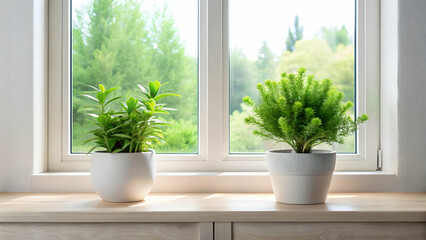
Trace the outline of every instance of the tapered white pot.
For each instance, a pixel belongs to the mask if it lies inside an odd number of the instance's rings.
[[[266,152],[270,177],[273,189],[277,202],[292,204],[315,204],[324,203],[327,197],[331,181],[335,166],[336,156],[336,151],[320,150],[312,150],[312,153],[296,153],[291,150],[273,150]]]
[[[91,178],[93,186],[97,194],[104,200],[110,202],[133,202],[143,200],[150,191],[155,179],[156,174],[155,155],[155,151],[151,150],[148,152],[126,153],[116,153],[96,152],[92,154],[91,167]]]

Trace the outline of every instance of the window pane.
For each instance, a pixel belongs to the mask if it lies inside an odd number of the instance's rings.
[[[336,84],[338,89],[345,94],[345,100],[350,100],[356,104],[355,94],[355,57],[354,53],[355,19],[355,0],[265,0],[261,1],[229,0],[229,29],[230,55],[230,153],[248,153],[263,152],[267,149],[291,148],[280,144],[276,145],[272,142],[265,141],[251,134],[254,128],[244,125],[243,119],[249,114],[248,108],[242,104],[242,97],[247,96],[257,99],[256,83],[269,79],[278,80],[281,72],[294,72],[301,67],[306,68],[309,74],[314,74],[317,79],[329,78]],[[315,148],[328,149],[332,148],[342,153],[356,153],[356,136],[352,135],[346,138],[345,144],[336,146],[321,145]]]
[[[72,75],[72,136],[71,153],[84,153],[91,147],[81,144],[87,137],[84,133],[90,130],[92,117],[88,116],[84,106],[91,104],[86,98],[82,97],[84,91],[89,90],[86,85],[92,85],[96,86],[101,83],[108,88],[119,87],[115,94],[128,96],[142,95],[136,84],[146,85],[151,81],[157,80],[168,84],[163,87],[163,92],[171,92],[181,94],[182,98],[163,99],[168,107],[179,109],[161,117],[173,124],[173,127],[165,127],[165,141],[168,143],[156,148],[157,152],[164,153],[198,153],[198,0],[131,0],[127,1],[117,0],[72,0]]]

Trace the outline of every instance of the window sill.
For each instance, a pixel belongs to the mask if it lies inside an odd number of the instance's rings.
[[[208,192],[237,193],[268,193],[272,192],[269,176],[268,172],[158,172],[152,191],[156,193]],[[360,172],[335,172],[331,183],[330,192],[393,192],[397,191],[397,177],[395,173],[370,171]],[[46,173],[40,173],[32,175],[32,192],[94,192],[90,180],[90,174],[87,172],[50,172]]]
[[[124,222],[128,223],[133,222],[426,222],[426,193],[349,193],[329,194],[326,204],[310,205],[297,205],[277,204],[272,194],[229,194],[207,193],[149,194],[144,201],[131,203],[110,203],[102,201],[95,193],[0,193],[0,222],[86,222]]]

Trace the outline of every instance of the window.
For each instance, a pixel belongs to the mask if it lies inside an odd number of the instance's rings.
[[[295,71],[300,65],[320,78],[332,78],[348,99],[356,103],[352,113],[368,113],[371,119],[356,135],[348,137],[346,145],[332,147],[339,152],[336,170],[375,170],[379,135],[379,61],[378,57],[379,41],[379,2],[362,0],[245,1],[239,0],[136,0],[130,1],[108,0],[63,0],[49,2],[49,171],[87,171],[89,167],[89,156],[83,153],[88,149],[80,143],[85,138],[84,133],[89,127],[83,105],[87,104],[82,96],[87,84],[94,85],[101,83],[108,87],[119,86],[122,93],[135,94],[137,83],[145,84],[152,79],[168,83],[165,88],[184,96],[180,100],[166,103],[179,110],[166,118],[175,126],[166,129],[165,136],[168,144],[158,147],[157,167],[159,171],[266,171],[266,164],[262,153],[265,148],[278,147],[254,138],[242,121],[247,112],[241,100],[244,95],[256,96],[255,84],[268,78],[277,79],[281,71]]]
[[[114,87],[120,87],[114,94],[137,96],[143,94],[136,84],[147,85],[150,81],[157,80],[164,84],[163,91],[176,93],[185,97],[165,100],[168,107],[178,109],[178,111],[170,111],[169,115],[161,117],[174,126],[165,129],[165,136],[166,144],[161,145],[155,150],[160,153],[198,153],[198,21],[198,0],[171,0],[165,1],[151,0],[119,1],[94,0],[90,1],[72,0],[70,7],[70,41],[71,45],[70,64],[71,115],[70,120],[70,154],[77,154],[86,153],[91,147],[83,144],[85,133],[90,130],[92,118],[84,107],[92,104],[91,100],[84,96],[84,92],[90,90],[87,85],[95,86],[102,84],[109,88]]]
[[[241,104],[241,99],[246,95],[256,99],[257,93],[256,84],[267,79],[279,79],[280,73],[285,72],[295,72],[302,66],[319,79],[330,78],[345,95],[345,100],[355,103],[351,113],[354,116],[356,107],[355,88],[355,21],[355,0],[338,1],[334,0],[313,1],[309,0],[295,1],[289,0],[285,1],[265,0],[260,4],[256,1],[229,0],[229,45],[230,53],[229,82],[230,86],[229,97],[230,123],[230,154],[261,153],[270,148],[290,148],[286,145],[277,145],[272,142],[266,142],[252,134],[253,128],[240,125],[244,117],[248,115],[248,108]],[[346,138],[345,145],[332,147],[340,153],[357,153],[356,144],[356,134]],[[320,148],[325,149],[331,147],[324,143]],[[256,14],[255,19],[252,14]]]

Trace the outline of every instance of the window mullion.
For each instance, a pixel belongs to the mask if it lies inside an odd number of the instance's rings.
[[[207,132],[208,136],[208,151],[207,158],[212,170],[218,170],[220,163],[224,157],[223,147],[223,110],[222,112],[223,104],[223,83],[222,46],[223,48],[222,39],[222,1],[217,0],[215,1],[208,1],[208,17],[207,22],[208,32],[207,60],[208,64],[207,97],[208,110],[207,108],[208,122],[208,128]]]
[[[199,130],[198,134],[199,144],[199,154],[202,160],[207,160],[208,145],[207,147],[208,141],[207,133],[208,129],[208,113],[207,111],[208,107],[207,103],[208,89],[207,83],[208,75],[208,63],[207,53],[208,33],[207,29],[208,19],[208,11],[207,0],[199,0],[199,24],[198,28],[199,32],[199,104]]]

